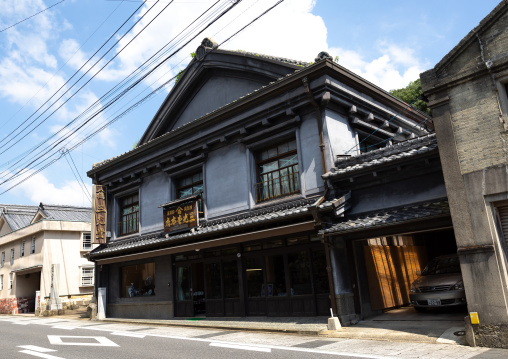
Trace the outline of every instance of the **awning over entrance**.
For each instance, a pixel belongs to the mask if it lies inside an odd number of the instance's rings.
[[[42,270],[43,265],[38,265],[34,266],[28,267],[12,270],[11,273],[20,274],[27,274],[37,272]]]

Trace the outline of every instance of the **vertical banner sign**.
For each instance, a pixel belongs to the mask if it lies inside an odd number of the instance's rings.
[[[92,217],[93,235],[93,244],[99,244],[106,243],[106,220],[107,216],[106,203],[106,197],[105,188],[101,185],[94,185],[93,190],[93,213]]]

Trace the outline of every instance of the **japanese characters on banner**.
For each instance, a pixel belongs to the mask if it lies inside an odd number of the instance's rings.
[[[99,244],[106,243],[106,220],[107,216],[106,197],[105,188],[100,185],[94,185],[93,192],[93,216],[92,220],[93,232],[93,244]]]
[[[164,232],[171,232],[176,230],[187,229],[193,228],[198,226],[198,207],[196,201],[192,202],[189,202],[169,207],[164,207]]]

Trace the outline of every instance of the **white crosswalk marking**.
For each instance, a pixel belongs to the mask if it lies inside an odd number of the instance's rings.
[[[31,345],[23,345],[21,346],[17,346],[23,349],[31,350],[41,352],[52,352],[57,351],[52,349],[37,346]]]
[[[270,348],[258,347],[246,345],[233,344],[225,343],[210,343],[210,346],[217,347],[221,347],[235,349],[247,350],[251,351],[266,352],[270,353],[271,349]]]
[[[46,359],[63,359],[65,358],[55,356],[48,354],[38,352],[30,350],[23,350],[19,352],[34,356]]]
[[[76,327],[70,326],[60,325],[56,325],[51,327],[53,328],[51,329],[60,329],[71,330],[76,329]]]
[[[110,334],[114,335],[123,336],[139,338],[143,338],[146,337],[146,334],[139,333],[121,332],[113,332]]]
[[[51,345],[62,345],[85,346],[119,346],[109,339],[105,337],[101,336],[67,336],[47,335]],[[94,342],[86,342],[80,341],[74,342],[70,341],[73,339],[90,339]],[[66,340],[65,342],[61,339],[65,338]]]

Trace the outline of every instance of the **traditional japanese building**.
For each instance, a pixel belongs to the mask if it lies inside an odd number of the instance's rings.
[[[246,52],[217,49],[211,40],[205,39],[192,60],[153,118],[136,148],[119,156],[96,164],[88,173],[105,202],[96,203],[97,239],[104,242],[88,255],[96,263],[97,287],[106,288],[106,317],[164,318],[196,316],[304,316],[329,315],[331,307],[345,324],[382,307],[367,310],[368,288],[362,283],[360,294],[357,283],[365,279],[365,262],[352,260],[353,247],[372,244],[352,241],[361,238],[367,241],[384,236],[443,229],[450,225],[435,139],[429,132],[430,121],[428,117],[336,63],[324,52],[312,64]],[[347,230],[345,237],[341,237],[341,226],[349,227],[363,215],[376,210],[383,225],[366,226],[365,233]],[[353,158],[339,162],[338,156],[354,154],[365,167],[355,167]],[[410,218],[385,219],[407,207]],[[429,236],[399,242],[424,241]]]

